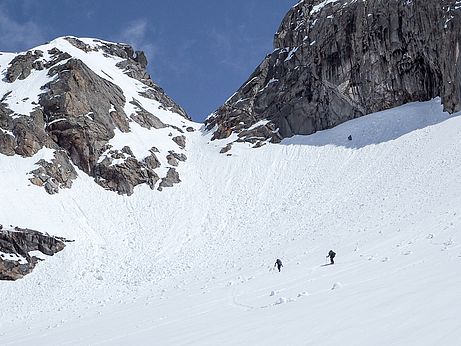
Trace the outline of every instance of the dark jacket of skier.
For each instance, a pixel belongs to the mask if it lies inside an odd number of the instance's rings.
[[[329,256],[331,264],[334,264],[334,258],[336,254],[333,250],[330,250],[327,256],[326,255],[327,259]]]
[[[281,267],[283,267],[282,262],[280,259],[277,259],[275,263],[274,268],[277,267],[277,268],[279,272],[281,271]]]

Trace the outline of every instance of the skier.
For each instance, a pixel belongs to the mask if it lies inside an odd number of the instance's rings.
[[[330,250],[327,256],[326,257],[326,258],[330,257],[330,259],[331,263],[329,264],[334,264],[334,258],[336,254],[333,250]]]
[[[274,266],[275,269],[276,265],[279,272],[281,271],[281,267],[283,267],[282,262],[280,259],[277,259]]]

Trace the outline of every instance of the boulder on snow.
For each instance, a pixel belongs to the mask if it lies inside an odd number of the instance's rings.
[[[342,283],[338,282],[335,282],[332,287],[331,290],[334,290],[339,289],[343,287]]]
[[[221,148],[220,152],[221,154],[226,153],[232,149],[232,144],[230,143],[228,143],[225,147]]]
[[[179,136],[177,136],[172,138],[172,139],[181,149],[185,148],[186,142],[186,137],[183,135]]]

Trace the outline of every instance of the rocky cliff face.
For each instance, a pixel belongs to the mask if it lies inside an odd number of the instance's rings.
[[[69,188],[78,174],[76,168],[93,177],[97,183],[107,189],[130,195],[136,185],[146,184],[153,189],[170,186],[171,175],[177,165],[172,165],[168,157],[175,153],[185,159],[185,130],[192,128],[187,114],[153,82],[146,70],[147,60],[143,52],[133,50],[130,46],[91,39],[81,39],[68,37],[58,39],[22,54],[0,54],[0,67],[3,79],[0,83],[0,154],[31,157],[44,148],[52,149],[53,159],[37,161],[37,168],[30,172],[30,181],[35,185],[44,186],[47,192],[56,193],[61,188]],[[183,141],[179,145],[176,139],[183,137]],[[142,149],[138,143],[129,140],[142,141]],[[153,146],[161,141],[162,147]]]
[[[278,142],[283,138],[295,135],[305,135],[335,126],[345,121],[370,113],[394,107],[413,101],[423,101],[440,96],[446,111],[453,112],[461,109],[460,93],[461,79],[460,47],[461,31],[461,1],[449,0],[323,0],[306,0],[299,3],[288,12],[275,36],[273,53],[269,54],[241,88],[221,107],[206,120],[207,129],[214,131],[214,139],[228,138],[233,132],[238,135],[240,141],[246,141],[261,145],[267,140]]]
[[[50,236],[33,230],[20,228],[16,227],[7,229],[0,225],[0,280],[16,280],[21,278],[32,271],[36,265],[43,258],[37,254],[52,256],[56,253],[64,249],[66,240],[62,238]]]

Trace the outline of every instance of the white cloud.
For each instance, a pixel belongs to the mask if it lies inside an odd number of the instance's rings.
[[[139,19],[129,23],[121,32],[117,37],[117,41],[129,44],[135,48],[136,50],[140,50],[144,51],[148,59],[152,59],[156,52],[155,46],[148,38],[148,25],[147,20],[143,19]]]
[[[120,38],[126,42],[132,41],[135,42],[141,42],[145,40],[145,38],[147,27],[147,21],[144,19],[139,19],[137,20],[132,22],[128,24],[128,26],[121,32],[120,37]]]
[[[29,49],[44,42],[44,36],[39,26],[32,21],[28,21],[22,23],[10,17],[5,9],[0,5],[0,50],[10,50],[17,51]]]

